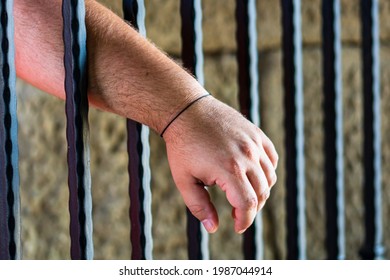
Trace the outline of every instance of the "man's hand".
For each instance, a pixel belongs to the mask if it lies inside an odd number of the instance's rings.
[[[215,232],[218,227],[218,215],[205,186],[217,185],[224,191],[229,202],[233,206],[232,215],[234,219],[236,233],[242,233],[251,225],[257,213],[264,205],[270,194],[270,188],[276,183],[276,175],[275,170],[277,166],[278,156],[273,144],[261,130],[243,117],[240,113],[210,96],[195,103],[178,117],[165,132],[164,137],[166,143],[169,162],[173,178],[187,206],[194,216],[202,222],[208,232]]]
[[[256,214],[263,206],[276,179],[275,170],[278,158],[273,145],[261,130],[247,120],[235,110],[211,97],[201,99],[191,106],[170,125],[164,134],[167,147],[169,161],[173,177],[189,209],[205,226],[209,232],[214,232],[218,226],[218,218],[217,213],[204,186],[217,184],[224,191],[233,209],[236,232],[242,232],[250,226]],[[140,122],[160,133],[167,123],[186,104],[207,93],[204,89],[193,77],[116,15],[94,0],[86,0],[86,23],[88,35],[88,75],[89,100],[91,104],[99,108]],[[61,12],[61,0],[18,0],[14,2],[15,22],[16,64],[18,76],[42,90],[65,99],[64,85],[63,46]]]

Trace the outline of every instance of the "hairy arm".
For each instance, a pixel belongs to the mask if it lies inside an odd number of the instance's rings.
[[[214,232],[218,226],[218,218],[217,213],[204,186],[217,184],[224,191],[233,209],[232,213],[235,221],[235,231],[242,232],[252,223],[256,214],[264,204],[276,179],[275,170],[278,158],[274,146],[261,130],[248,121],[238,112],[209,96],[198,101],[176,119],[164,134],[171,171],[176,184],[190,210],[205,226],[209,232]],[[86,16],[89,76],[88,93],[90,103],[97,107],[143,123],[160,133],[175,114],[192,101],[206,93],[205,89],[189,74],[117,16],[94,0],[86,0]],[[18,76],[44,91],[64,99],[64,77],[61,0],[15,0],[15,22],[16,66]]]

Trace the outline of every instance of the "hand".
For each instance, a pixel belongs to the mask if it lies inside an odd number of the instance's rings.
[[[166,142],[168,158],[173,178],[187,206],[193,215],[201,221],[209,233],[215,232],[218,227],[218,215],[205,186],[217,185],[224,191],[229,202],[233,207],[232,212],[236,233],[243,233],[252,223],[257,213],[264,205],[270,194],[270,188],[276,183],[276,175],[275,170],[277,166],[278,156],[273,144],[265,134],[257,127],[246,119],[237,111],[210,96],[202,99],[195,103],[179,116],[165,132],[164,137]]]

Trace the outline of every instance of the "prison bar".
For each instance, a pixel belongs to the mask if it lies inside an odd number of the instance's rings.
[[[63,20],[64,25],[63,30],[64,48],[65,84],[66,100],[65,105],[67,125],[66,130],[68,145],[68,174],[69,196],[71,255],[71,259],[93,259],[92,212],[91,178],[90,171],[89,141],[88,118],[87,75],[86,29],[85,24],[85,5],[83,0],[63,0],[62,6]]]
[[[379,4],[377,0],[361,0],[360,7],[361,12],[362,30],[363,88],[363,103],[364,147],[364,181],[363,190],[364,210],[365,238],[363,246],[360,252],[362,259],[379,259],[383,258],[384,250],[383,243],[382,207],[381,176],[382,169],[381,162],[381,116],[380,103],[381,99],[380,94],[380,58],[379,23]]]
[[[282,23],[283,77],[283,81],[285,93],[284,100],[285,122],[285,143],[286,165],[286,188],[287,192],[286,196],[287,218],[287,259],[306,259],[306,237],[305,232],[306,228],[305,205],[305,182],[304,141],[303,96],[302,56],[301,17],[300,11],[301,5],[300,0],[281,0],[282,12]]]
[[[322,0],[322,31],[323,41],[322,45],[323,59],[323,73],[324,81],[323,85],[324,103],[324,138],[325,176],[325,198],[326,220],[326,236],[325,245],[328,259],[345,259],[345,235],[344,186],[343,135],[342,87],[341,55],[340,20],[340,0]]]
[[[236,0],[236,18],[237,28],[236,32],[237,50],[238,74],[239,96],[240,112],[256,125],[260,126],[259,97],[258,59],[257,40],[256,21],[257,17],[256,2],[253,0]],[[244,234],[243,249],[244,259],[263,259],[264,244],[262,236],[263,232],[262,225],[262,216],[260,211],[256,217],[254,222],[250,228]]]
[[[149,128],[128,118],[127,123],[127,132],[128,138],[127,143],[129,158],[129,162],[128,166],[130,183],[129,184],[130,207],[129,214],[130,216],[131,230],[130,236],[132,248],[131,258],[135,260],[149,260],[153,258],[152,253],[153,248],[152,227],[151,198],[151,187],[150,185],[151,175],[149,159],[150,157],[149,134]],[[145,24],[145,9],[143,0],[123,0],[123,6],[124,18],[128,21],[144,36],[146,35]]]
[[[197,79],[199,83],[203,85],[204,81],[203,66],[202,34],[202,13],[201,0],[181,0],[180,5],[180,10],[182,25],[181,29],[182,45],[182,58],[183,66],[191,72]],[[190,260],[203,259],[209,259],[208,239],[208,235],[201,223],[193,216],[187,208],[187,225],[188,247],[188,256]]]
[[[84,0],[63,0],[65,80],[69,177],[69,198],[71,250],[72,259],[93,259],[91,184],[89,168],[86,34],[84,19],[85,13]],[[282,0],[283,58],[285,97],[286,158],[287,216],[287,259],[306,259],[304,177],[303,104],[302,56],[300,22],[300,0]],[[384,255],[381,190],[381,143],[379,10],[378,0],[361,0],[363,77],[364,111],[364,179],[363,192],[365,212],[365,239],[360,252],[362,259],[382,259]],[[331,259],[342,259],[345,255],[345,247],[342,158],[342,132],[340,8],[340,0],[322,1],[323,27],[325,138],[327,233],[326,241],[327,257]],[[0,87],[3,96],[0,100],[0,194],[0,259],[21,259],[18,154],[13,29],[12,0],[0,0],[1,48],[0,64],[1,68]],[[241,110],[257,125],[260,121],[258,98],[257,56],[255,22],[255,0],[236,1],[236,8],[240,102]],[[148,177],[145,170],[149,159],[146,141],[148,133],[143,133],[138,124],[134,124],[129,130],[128,150],[132,161],[129,165],[130,177],[135,178],[130,184],[131,204],[136,207],[132,238],[134,260],[151,258],[152,239],[150,229],[152,224],[146,225],[147,211],[145,206],[149,207],[145,194]],[[183,51],[183,64],[204,84],[203,65],[201,15],[201,2],[196,0],[181,0]],[[209,258],[207,235],[197,220],[189,215],[188,233],[189,237],[189,259]],[[123,1],[125,16],[144,35],[144,6],[142,0]],[[256,228],[253,232],[249,231],[244,238],[244,258],[260,258],[263,250],[260,235]]]
[[[13,0],[3,0],[0,2],[1,30],[1,49],[0,64],[2,76],[0,74],[0,89],[2,97],[0,100],[0,115],[1,119],[0,126],[0,259],[21,259],[20,225],[20,206],[19,183],[18,154],[18,137],[16,101],[16,93],[15,89],[16,83],[16,74],[14,56],[15,51],[14,40],[13,5]]]

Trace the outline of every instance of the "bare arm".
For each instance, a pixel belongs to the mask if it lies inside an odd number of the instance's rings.
[[[208,231],[213,232],[218,228],[218,218],[217,213],[206,191],[203,186],[217,184],[226,192],[227,198],[232,205],[236,232],[242,232],[252,223],[255,216],[268,198],[270,189],[276,180],[275,170],[277,162],[277,154],[271,142],[261,131],[233,109],[213,98],[209,97],[198,101],[175,120],[164,134],[170,166],[174,180],[188,207],[197,218],[202,221]],[[185,105],[206,93],[196,80],[113,13],[93,0],[86,0],[86,21],[88,38],[89,90],[89,102],[97,107],[137,121],[147,125],[159,133],[178,111],[182,109]],[[15,22],[16,64],[18,76],[48,93],[64,98],[64,79],[61,4],[61,0],[15,0]]]
[[[95,1],[86,0],[86,23],[88,32],[89,80],[89,98],[91,103],[98,107],[146,124],[158,132],[163,128],[164,120],[168,120],[186,103],[205,92],[191,76],[150,43],[142,37],[132,28],[116,15]],[[15,7],[16,43],[17,49],[16,56],[18,76],[41,89],[64,99],[63,41],[62,33],[61,0],[39,0],[35,1],[21,0],[15,0]],[[176,92],[182,92],[179,96]]]

